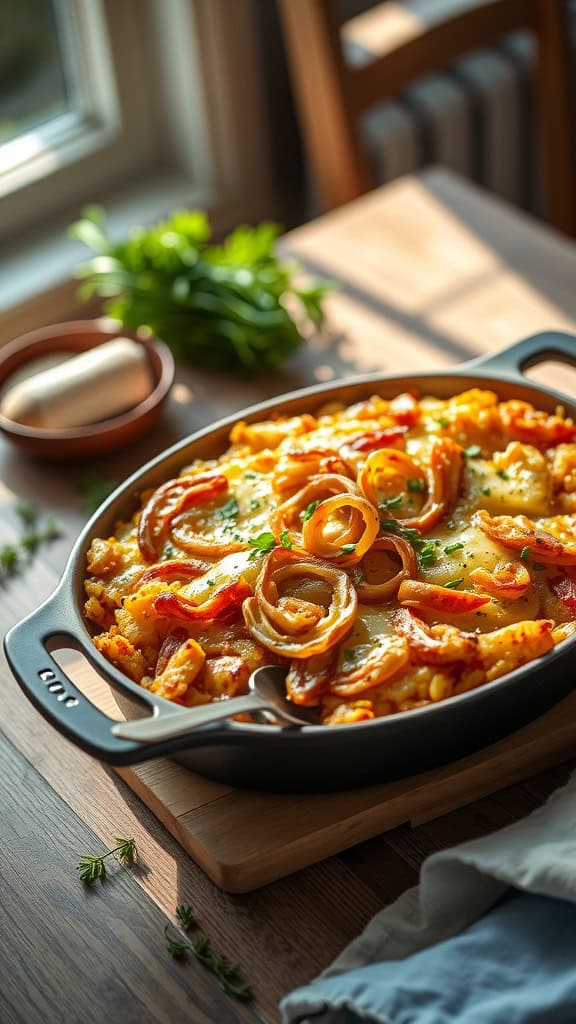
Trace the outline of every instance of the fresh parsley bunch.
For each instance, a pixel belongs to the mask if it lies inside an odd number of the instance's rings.
[[[219,245],[210,244],[211,230],[206,214],[199,210],[177,211],[168,219],[151,227],[136,227],[125,241],[113,245],[107,234],[104,211],[94,206],[84,209],[82,218],[71,226],[69,234],[91,248],[96,256],[77,268],[76,275],[83,280],[79,295],[86,299],[96,294],[106,299],[105,312],[133,331],[144,325],[169,345],[176,356],[206,367],[247,372],[275,369],[304,342],[296,317],[321,325],[323,318],[322,301],[328,289],[327,283],[315,282],[305,288],[295,284],[296,266],[280,263],[274,252],[280,227],[266,221],[255,227],[239,226]],[[296,307],[294,317],[288,309],[289,303]]]

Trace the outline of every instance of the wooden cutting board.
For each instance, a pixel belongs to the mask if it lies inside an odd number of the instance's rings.
[[[491,747],[443,767],[405,779],[341,793],[310,795],[271,794],[240,790],[204,778],[167,759],[152,760],[137,766],[113,769],[147,805],[219,888],[231,893],[248,892],[404,823],[419,825],[573,757],[576,750],[576,692],[534,722]],[[66,662],[66,671],[98,707],[117,720],[124,718],[109,688],[85,662]]]

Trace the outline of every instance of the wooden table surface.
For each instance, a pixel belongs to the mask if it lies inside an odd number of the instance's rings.
[[[277,1021],[279,997],[321,971],[380,908],[416,882],[421,860],[433,851],[505,825],[532,810],[568,776],[566,765],[413,830],[403,827],[247,896],[227,896],[216,889],[159,823],[112,771],[79,751],[50,728],[23,697],[3,659],[0,668],[0,1016],[2,1022],[192,1021],[196,1022]],[[18,534],[17,501],[30,500],[58,518],[64,536],[40,550],[34,560],[0,589],[0,624],[3,633],[51,592],[84,520],[77,482],[91,470],[118,481],[169,443],[251,402],[312,382],[366,371],[407,372],[451,365],[543,329],[576,330],[576,247],[442,172],[434,171],[391,185],[286,236],[284,247],[308,268],[337,282],[341,289],[328,300],[330,325],[280,375],[252,381],[227,380],[181,368],[163,426],[128,450],[88,466],[59,466],[30,461],[0,441],[0,544],[10,543]],[[164,948],[163,930],[178,903],[189,903],[214,948],[241,963],[256,992],[253,1006],[232,1001],[198,963],[173,961]],[[81,854],[103,852],[118,835],[135,837],[141,857],[138,870],[113,869],[109,882],[86,890],[74,869]],[[539,369],[539,378],[576,391],[573,370]]]

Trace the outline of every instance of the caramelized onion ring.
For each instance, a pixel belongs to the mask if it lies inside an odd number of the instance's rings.
[[[394,595],[403,581],[416,575],[418,569],[416,555],[412,546],[407,540],[399,536],[387,533],[377,539],[371,547],[370,552],[381,550],[387,550],[399,555],[403,566],[393,577],[381,584],[371,583],[363,581],[357,585],[357,592],[360,600],[364,603],[380,603],[390,600]]]
[[[217,621],[222,623],[233,621],[238,615],[243,601],[252,594],[252,589],[244,580],[224,586],[206,601],[199,605],[191,599],[171,591],[166,591],[156,596],[152,604],[153,610],[159,617],[172,618],[186,622],[204,622]]]
[[[357,484],[345,476],[337,474],[327,474],[312,477],[305,486],[276,509],[270,519],[270,527],[275,536],[279,536],[285,530],[289,531],[293,543],[299,543],[302,529],[302,522],[301,517],[311,503],[315,501],[322,501],[328,497],[342,493],[359,494]]]
[[[396,637],[388,641],[386,646],[379,646],[372,648],[366,658],[350,669],[338,672],[333,678],[330,687],[330,693],[340,697],[353,697],[389,680],[408,664],[409,657],[408,644],[404,638]]]
[[[455,590],[416,580],[406,580],[401,583],[398,593],[398,599],[401,604],[410,606],[423,611],[429,610],[448,613],[464,613],[474,611],[489,602],[490,598],[467,591]]]
[[[188,507],[206,502],[217,495],[225,492],[228,488],[228,479],[222,474],[203,474],[201,475],[187,475],[169,481],[154,491],[142,510],[138,526],[138,545],[143,558],[149,561],[156,561],[160,554],[173,518]]]
[[[528,517],[522,515],[512,516],[505,515],[493,517],[485,510],[479,510],[474,515],[472,522],[491,538],[504,547],[514,550],[521,550],[526,547],[537,560],[551,564],[571,566],[576,565],[576,545],[570,546],[560,541],[551,534],[538,528]]]
[[[500,562],[492,572],[482,568],[477,568],[470,573],[470,579],[492,597],[511,600],[519,599],[525,595],[530,587],[532,582],[530,574],[525,566],[519,563]]]
[[[243,610],[245,624],[254,638],[267,649],[284,657],[302,659],[323,653],[336,644],[348,633],[355,619],[357,608],[357,597],[348,575],[341,569],[313,557],[302,551],[277,548],[268,555],[256,583],[254,596],[244,601]],[[278,587],[283,583],[311,576],[326,582],[332,591],[332,599],[328,608],[295,598],[278,598]],[[309,614],[314,606],[320,612],[320,616]]]
[[[441,624],[430,627],[407,608],[400,608],[394,613],[393,624],[397,634],[406,638],[409,646],[411,659],[424,664],[440,665],[458,662],[469,662],[476,656],[478,644],[475,634],[465,633],[451,625]]]
[[[354,475],[351,468],[339,453],[331,449],[307,449],[287,452],[281,455],[277,463],[273,476],[273,489],[282,496],[299,489],[306,485],[314,477],[321,473],[341,476],[347,478]]]
[[[428,484],[428,492],[425,504],[419,514],[402,520],[402,526],[410,528],[414,528],[424,532],[428,531],[444,517],[452,512],[459,498],[464,463],[462,447],[448,438],[439,438],[433,444],[426,473]]]
[[[425,475],[423,469],[408,455],[402,451],[388,448],[374,451],[369,455],[359,474],[358,482],[362,495],[375,506],[379,507],[378,490],[383,490],[386,496],[407,490],[407,480],[412,479],[417,479],[425,483]],[[380,482],[385,486],[379,487]]]
[[[376,509],[365,497],[346,493],[336,495],[321,502],[303,526],[302,534],[304,547],[314,555],[326,559],[338,558],[339,565],[348,566],[358,563],[372,546],[380,529],[380,522]],[[346,513],[347,522],[338,523],[340,530],[331,537],[327,536],[327,523],[338,513]],[[353,550],[349,551],[345,550],[348,545],[353,546]]]

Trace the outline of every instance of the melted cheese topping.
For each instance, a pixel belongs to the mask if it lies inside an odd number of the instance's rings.
[[[390,402],[377,395],[348,409],[335,402],[316,413],[250,424],[238,423],[231,433],[231,448],[218,459],[183,467],[181,477],[142,497],[142,508],[110,538],[95,539],[88,554],[86,616],[102,630],[93,641],[126,675],[170,700],[192,705],[245,692],[252,669],[269,662],[288,664],[287,695],[298,704],[320,705],[326,724],[351,722],[422,706],[485,683],[542,654],[572,633],[576,616],[576,518],[572,513],[576,483],[576,431],[572,421],[516,401],[499,403],[494,393],[475,389],[446,400],[400,396]]]

